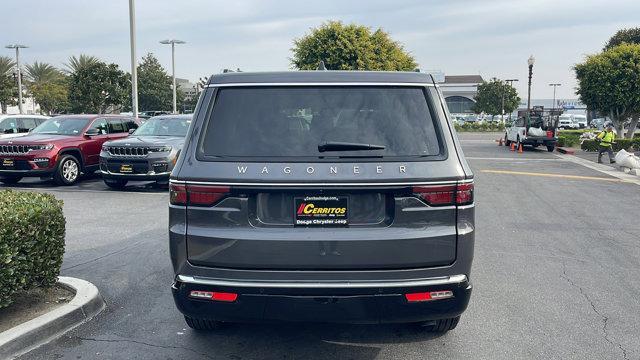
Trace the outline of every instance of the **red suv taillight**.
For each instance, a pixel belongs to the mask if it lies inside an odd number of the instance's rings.
[[[226,186],[187,185],[177,184],[170,184],[170,202],[172,205],[193,206],[212,206],[230,194],[230,187]]]
[[[467,205],[473,203],[473,197],[474,185],[471,181],[470,183],[465,183],[453,185],[414,186],[412,190],[414,194],[424,200],[428,205],[435,206],[458,205]]]

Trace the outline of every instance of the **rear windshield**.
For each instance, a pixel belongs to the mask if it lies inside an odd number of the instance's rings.
[[[418,157],[441,155],[441,146],[424,91],[421,87],[323,87],[243,87],[219,89],[213,110],[200,144],[200,153],[206,157],[227,158],[294,158],[333,159],[341,157],[373,157],[377,158]],[[319,150],[319,144],[358,144],[350,150],[334,146]],[[373,145],[365,149],[366,145]]]

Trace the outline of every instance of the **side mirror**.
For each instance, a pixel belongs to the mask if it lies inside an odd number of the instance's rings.
[[[92,128],[93,129],[89,129],[83,134],[86,136],[96,136],[100,134],[99,130],[98,129]]]
[[[136,129],[132,129],[134,128],[130,129],[129,129],[128,133],[131,134],[133,134],[134,133]]]

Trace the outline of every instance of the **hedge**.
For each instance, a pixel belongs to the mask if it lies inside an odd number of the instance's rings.
[[[636,138],[632,139],[616,139],[614,144],[612,146],[613,150],[616,151],[623,149],[630,151],[635,149],[636,150],[640,149],[640,138]],[[599,143],[595,140],[584,140],[581,146],[581,149],[587,151],[598,151],[599,147]]]
[[[62,262],[65,243],[65,220],[62,208],[62,201],[56,199],[53,195],[33,192],[21,192],[10,190],[0,190],[0,308],[10,305],[19,293],[37,287],[47,287],[56,283]]]
[[[501,132],[505,130],[504,125],[499,123],[489,123],[485,122],[481,123],[473,122],[467,122],[461,125],[456,123],[455,126],[456,131],[461,132]]]
[[[558,136],[558,141],[557,145],[561,147],[572,147],[580,142],[579,137],[575,136],[567,136],[562,134]]]

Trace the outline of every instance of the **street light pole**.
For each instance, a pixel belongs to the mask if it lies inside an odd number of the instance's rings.
[[[18,89],[18,105],[19,113],[23,115],[22,98],[22,91],[21,74],[21,70],[19,56],[19,49],[24,48],[28,48],[27,46],[19,44],[12,44],[4,46],[9,49],[15,49],[16,55],[16,61]]]
[[[137,68],[136,45],[135,22],[135,0],[129,0],[130,33],[131,61],[131,70],[132,102],[132,109],[133,117],[136,118],[138,117],[138,102],[137,79]]]
[[[552,112],[555,112],[556,104],[556,90],[557,86],[561,86],[561,84],[559,83],[552,83],[548,85],[551,86],[553,86],[553,95]],[[554,123],[554,128],[558,126],[557,125],[558,114],[556,114],[556,120]]]
[[[531,91],[532,75],[532,71],[535,60],[535,58],[531,55],[528,60],[528,92],[527,109],[527,113],[529,113],[531,108],[530,104],[531,100]]]
[[[184,44],[185,41],[173,39],[164,40],[160,41],[161,44],[171,44],[172,56],[172,65],[173,95],[173,114],[177,113],[177,91],[176,87],[175,66],[175,44]]]

